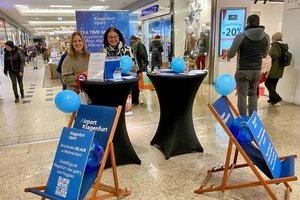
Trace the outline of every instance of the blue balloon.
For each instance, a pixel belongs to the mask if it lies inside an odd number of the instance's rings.
[[[223,74],[216,78],[216,80],[214,82],[214,87],[217,93],[221,95],[222,96],[226,96],[230,94],[234,89],[236,85],[235,79],[229,74]]]
[[[249,142],[253,141],[254,138],[253,137],[249,129],[246,124],[250,118],[251,117],[245,116],[240,116],[236,118],[235,118],[234,122],[229,128],[231,132],[232,132],[235,137],[240,143]]]
[[[56,95],[55,100],[55,104],[58,109],[63,112],[70,113],[76,111],[77,111],[81,104],[80,102],[80,98],[77,93],[73,92],[75,91],[67,90],[62,90]]]
[[[126,55],[125,56],[121,56],[120,59],[120,66],[122,69],[121,73],[128,74],[131,69],[133,65],[133,63],[132,58]]]
[[[102,160],[104,153],[103,147],[100,145],[98,141],[94,139],[90,148],[90,152],[88,158],[87,164],[86,166],[85,173],[90,173],[98,169],[98,167],[100,164]]]
[[[185,64],[184,59],[180,57],[176,57],[172,59],[171,66],[172,70],[177,73],[180,73],[184,72]]]

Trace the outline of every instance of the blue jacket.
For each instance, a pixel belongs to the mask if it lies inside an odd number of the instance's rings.
[[[237,65],[237,70],[260,70],[262,63],[262,58],[267,57],[270,47],[270,40],[269,36],[264,31],[265,28],[262,26],[255,26],[253,27],[247,26],[244,32],[236,36],[229,51],[227,53],[228,58],[233,58],[237,52],[238,56]]]

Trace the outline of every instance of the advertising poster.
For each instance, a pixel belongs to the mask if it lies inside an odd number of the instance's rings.
[[[254,112],[251,117],[247,125],[249,128],[259,148],[274,178],[279,178],[281,170],[281,163],[277,153],[271,141],[256,112]]]
[[[219,55],[222,55],[222,50],[225,49],[229,49],[236,35],[243,32],[244,31],[246,10],[244,9],[223,9],[225,10],[221,10],[220,18],[220,32],[219,51]]]
[[[103,36],[106,29],[112,26],[120,30],[123,35],[127,45],[129,45],[129,12],[127,11],[76,11],[76,22],[77,30],[83,33],[83,35],[87,44],[88,52],[93,53],[100,52],[103,47]]]
[[[95,132],[81,129],[69,128],[64,127],[61,136],[57,149],[54,161],[52,167],[47,186],[46,193],[58,199],[72,199],[76,200],[79,199],[79,193],[81,186],[83,178],[84,172],[88,157],[91,144],[94,136],[94,133]]]
[[[91,105],[81,105],[80,109],[78,110],[77,115],[75,119],[74,126],[75,128],[82,129],[90,131],[95,131],[94,140],[97,140],[98,144],[102,147],[104,151],[107,145],[107,142],[110,135],[111,130],[114,120],[116,112],[116,108],[112,107]],[[92,186],[98,174],[99,164],[98,168],[84,175],[80,192],[80,200],[84,198]]]

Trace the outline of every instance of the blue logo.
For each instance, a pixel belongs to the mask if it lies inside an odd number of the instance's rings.
[[[159,5],[154,5],[150,7],[142,10],[141,12],[141,16],[144,16],[149,15],[155,13],[159,11]]]

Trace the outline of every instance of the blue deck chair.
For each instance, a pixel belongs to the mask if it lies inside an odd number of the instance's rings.
[[[124,189],[119,188],[116,166],[115,154],[114,153],[113,139],[117,125],[122,108],[122,106],[118,106],[117,108],[104,106],[88,105],[81,105],[77,112],[73,112],[70,118],[68,125],[69,129],[73,125],[74,128],[82,128],[82,123],[83,119],[96,119],[101,122],[106,123],[104,127],[108,128],[108,133],[101,133],[96,131],[94,139],[96,139],[104,149],[104,154],[99,168],[91,173],[86,173],[83,178],[80,194],[78,199],[83,200],[92,186],[92,190],[91,195],[88,199],[92,200],[99,199],[105,199],[113,197],[117,197],[117,198],[131,194],[131,191]],[[114,182],[114,186],[110,186],[100,183],[104,168],[109,154],[110,156],[112,169]],[[35,194],[41,196],[41,200],[42,199],[62,200],[60,199],[52,196],[46,193],[47,186],[39,186],[35,187],[25,188],[25,192],[30,192]],[[105,194],[97,195],[98,190],[103,191],[108,193]],[[104,120],[102,119],[107,118]]]
[[[200,185],[200,187],[193,192],[200,194],[208,192],[218,191],[225,192],[225,190],[236,189],[244,188],[249,187],[263,186],[269,195],[273,200],[277,199],[272,191],[269,186],[269,184],[276,184],[283,183],[286,188],[286,199],[289,199],[290,193],[292,189],[288,183],[288,182],[297,180],[297,175],[296,177],[294,173],[295,161],[296,155],[285,156],[279,158],[281,163],[281,169],[279,178],[274,178],[270,170],[265,161],[261,152],[258,147],[254,140],[252,143],[239,143],[229,129],[230,125],[239,114],[227,97],[222,96],[218,99],[212,104],[208,104],[208,107],[216,118],[229,137],[229,141],[225,163],[226,164],[218,168],[213,168],[207,171],[208,174]],[[250,168],[258,179],[258,181],[254,182],[248,182],[237,184],[229,184],[230,177],[234,169],[242,168],[244,167],[250,167]],[[223,172],[223,176],[221,185],[217,186],[216,185],[206,186],[207,182],[208,182],[211,175],[216,172]],[[237,164],[238,156],[239,152],[247,163]],[[232,163],[230,164],[231,160],[232,150],[233,146],[235,146],[235,151]],[[270,179],[265,180],[261,174],[260,171]]]

